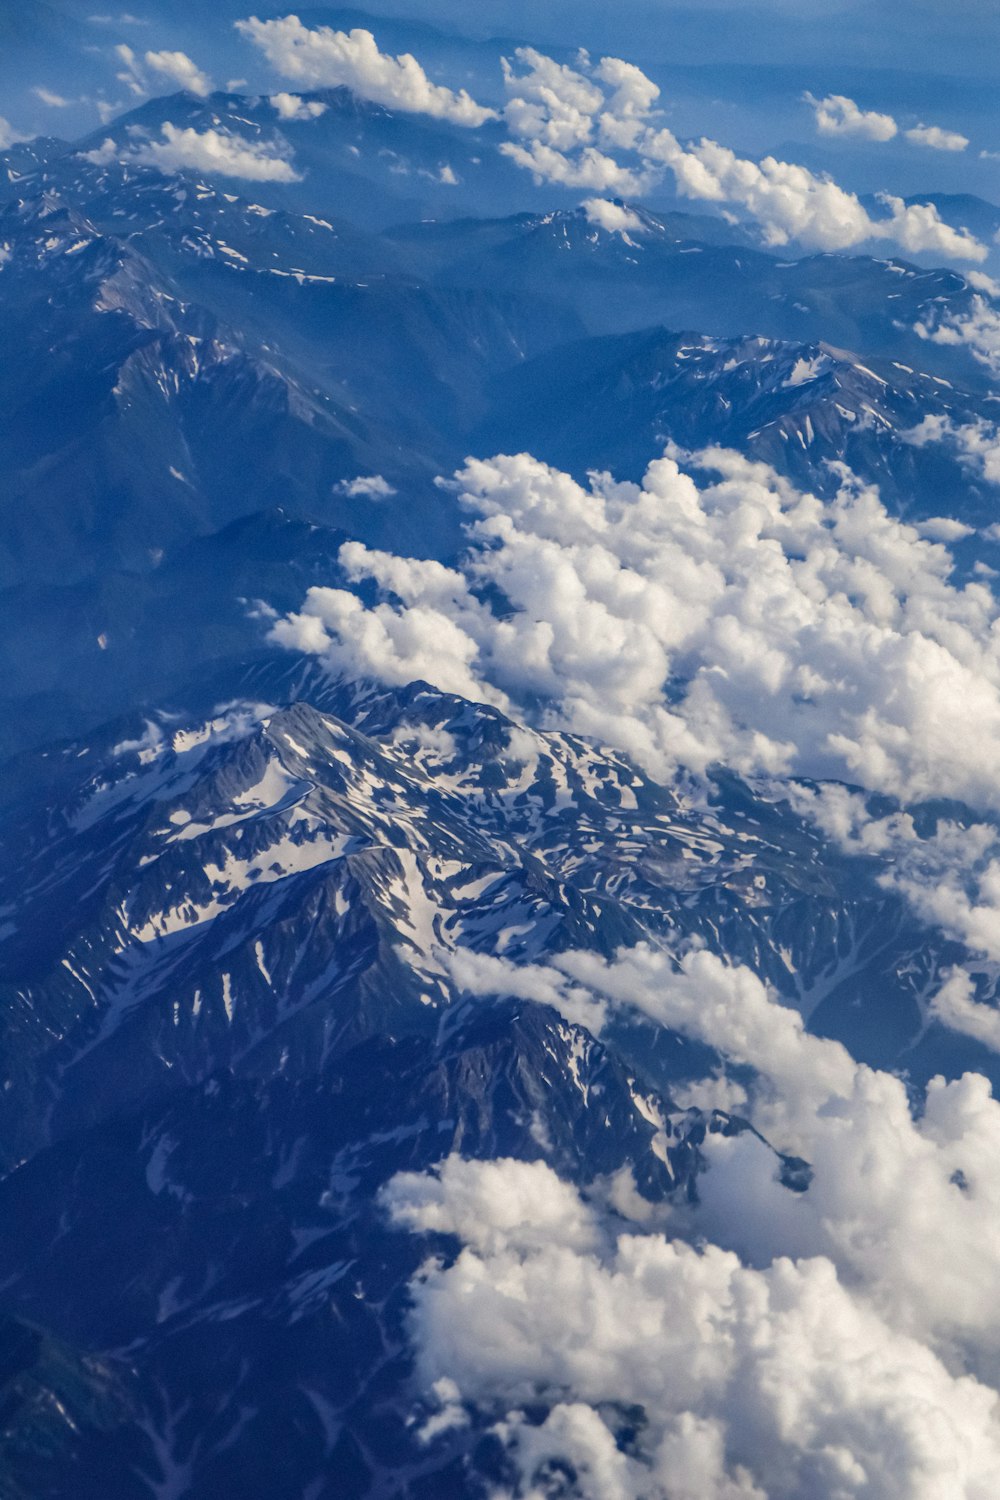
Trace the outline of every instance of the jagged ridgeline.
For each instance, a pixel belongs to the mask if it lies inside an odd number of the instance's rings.
[[[659,192],[634,204],[532,179],[512,158],[499,110],[476,129],[320,86],[277,96],[235,86],[150,99],[82,139],[11,141],[0,161],[0,919],[0,1500],[430,1500],[534,1496],[612,1500],[990,1500],[997,1487],[902,1488],[880,1468],[904,1406],[898,1383],[925,1378],[951,1454],[989,1385],[1000,1337],[977,1344],[962,1276],[890,1277],[879,1258],[895,1231],[948,1260],[968,1214],[991,1272],[988,1087],[997,1081],[996,801],[916,778],[890,784],[893,745],[830,790],[771,742],[756,760],[654,755],[636,734],[587,733],[545,681],[543,628],[498,688],[470,648],[462,690],[445,679],[460,593],[501,634],[520,611],[487,561],[524,542],[510,505],[474,515],[454,478],[471,455],[528,454],[553,467],[537,509],[559,511],[572,484],[637,485],[666,451],[695,471],[719,447],[829,531],[845,484],[872,502],[831,567],[830,600],[907,644],[906,590],[923,567],[938,666],[967,626],[988,683],[998,570],[995,365],[964,329],[997,319],[989,281],[913,258],[769,247],[759,225]],[[775,1370],[830,1337],[827,1368],[858,1369],[810,1437],[786,1438]],[[171,131],[234,141],[288,168],[257,180],[157,164],[141,147]],[[804,715],[836,693],[870,708],[934,682],[900,654],[897,676],[800,671],[793,706]],[[583,557],[578,572],[617,625],[646,583],[638,524],[633,553]],[[802,584],[780,626],[807,650],[816,582],[780,514],[758,555]],[[687,644],[653,688],[679,723],[702,662]],[[101,21],[38,7],[32,25],[56,59]],[[700,1362],[714,1335],[670,1343],[704,1306],[732,1360],[713,1387]],[[340,608],[352,639],[386,670],[349,670],[321,627]],[[584,1308],[566,1348],[540,1331],[526,1372],[515,1333]],[[668,1254],[728,1280],[677,1295],[660,1259]],[[567,576],[538,544],[537,591],[561,598]],[[490,48],[435,38],[476,79]],[[995,230],[990,204],[938,195],[935,202]],[[765,1369],[764,1287],[779,1340],[803,1316]],[[609,1284],[637,1317],[626,1338],[603,1299]],[[991,708],[984,697],[981,782],[990,781]],[[406,647],[426,642],[421,675],[400,669]],[[26,31],[0,7],[0,40]],[[593,642],[580,607],[580,659]]]

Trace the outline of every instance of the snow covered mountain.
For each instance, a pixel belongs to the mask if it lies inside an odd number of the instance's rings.
[[[750,222],[534,181],[512,162],[506,123],[489,109],[474,132],[433,110],[389,106],[337,86],[274,94],[205,87],[144,102],[83,139],[11,142],[0,170],[0,841],[0,1497],[4,1500],[439,1500],[494,1496],[676,1500],[652,1472],[687,1475],[677,1500],[985,1499],[1000,1459],[982,1458],[985,1486],[921,1490],[903,1385],[918,1378],[946,1455],[966,1450],[961,1413],[985,1408],[1000,1337],[982,1289],[993,1285],[1000,1059],[1000,564],[997,289],[986,276],[899,259],[767,248]],[[829,1365],[875,1371],[817,1416],[781,1425],[800,1356],[844,1336]],[[207,158],[185,168],[160,151],[182,131]],[[883,1484],[879,1463],[899,1425],[905,1459]],[[217,165],[238,137],[244,177]]]

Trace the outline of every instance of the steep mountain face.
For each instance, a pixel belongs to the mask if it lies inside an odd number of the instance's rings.
[[[715,443],[734,448],[787,474],[798,487],[829,495],[838,484],[834,464],[843,463],[878,486],[884,501],[903,515],[960,514],[970,525],[991,525],[998,503],[994,487],[975,483],[955,455],[912,443],[908,436],[927,418],[958,426],[989,420],[991,401],[925,370],[878,358],[870,362],[824,343],[802,344],[755,338],[722,339],[657,331],[585,341],[544,355],[497,379],[494,405],[478,436],[481,451],[496,451],[509,430],[520,430],[528,450],[578,474],[595,467],[638,479],[668,441],[693,450]],[[556,388],[563,397],[556,408],[543,397]]]
[[[825,341],[838,348],[864,350],[866,355],[894,358],[984,390],[986,377],[965,350],[929,345],[915,330],[930,312],[951,309],[958,318],[968,313],[976,293],[963,276],[954,271],[918,269],[904,261],[826,254],[787,259],[725,240],[717,231],[706,237],[701,221],[679,214],[663,216],[632,209],[641,228],[608,234],[579,209],[518,216],[495,222],[463,221],[406,226],[392,231],[392,238],[419,256],[426,273],[450,284],[464,285],[488,273],[493,284],[531,289],[571,304],[591,333],[605,335],[661,325],[731,338],[750,334],[798,342]]]
[[[380,1216],[377,1190],[395,1173],[461,1154],[547,1161],[580,1183],[610,1182],[627,1163],[649,1200],[696,1194],[703,1132],[746,1129],[738,1119],[673,1105],[670,1090],[711,1070],[712,1054],[639,1021],[616,1026],[605,1045],[545,1004],[479,998],[462,983],[461,958],[476,954],[519,965],[579,948],[610,956],[621,944],[671,935],[705,938],[755,967],[824,1027],[884,1059],[917,1036],[927,969],[955,959],[954,944],[929,952],[899,903],[885,897],[859,863],[836,857],[799,818],[722,781],[708,807],[689,806],[620,757],[570,736],[525,731],[494,711],[417,686],[392,694],[302,681],[314,700],[279,709],[244,700],[199,723],[168,716],[87,744],[44,753],[21,766],[6,816],[12,875],[2,895],[5,939],[3,1138],[10,1170],[0,1192],[8,1234],[0,1258],[7,1307],[100,1355],[138,1410],[95,1432],[79,1492],[137,1494],[184,1472],[191,1495],[209,1494],[234,1461],[247,1494],[300,1494],[324,1472],[360,1496],[392,1478],[407,1493],[457,1493],[492,1462],[446,1443],[426,1453],[407,1428],[404,1288],[420,1251],[390,1233]],[[303,1434],[277,1474],[267,1449],[289,1422]],[[790,1193],[807,1185],[804,1163],[777,1161]],[[70,1457],[59,1444],[44,1481],[64,1485]],[[879,993],[860,1018],[855,1014],[859,971]]]
[[[359,473],[422,474],[432,520],[442,510],[429,479],[462,453],[451,434],[481,413],[483,379],[574,330],[564,314],[539,315],[530,303],[489,293],[435,292],[402,280],[367,283],[299,271],[301,220],[275,226],[286,242],[282,267],[264,242],[260,269],[203,230],[181,235],[182,273],[157,271],[144,253],[143,234],[111,238],[59,197],[44,191],[9,206],[0,220],[7,257],[0,292],[0,331],[22,357],[6,369],[2,395],[12,416],[0,452],[9,497],[4,539],[4,580],[72,581],[107,566],[149,567],[166,546],[276,503],[341,524],[354,508],[334,487]],[[179,250],[159,227],[149,248],[168,264]],[[211,249],[216,274],[202,269]],[[254,286],[236,286],[244,269]],[[141,181],[138,202],[149,213]]]
[[[268,97],[219,92],[204,100],[185,93],[150,100],[81,143],[85,150],[99,150],[109,139],[128,151],[146,138],[156,142],[165,122],[179,129],[221,130],[251,141],[287,145],[294,153],[297,181],[258,184],[262,202],[273,208],[297,206],[310,212],[349,217],[370,230],[430,216],[472,212],[511,213],[535,194],[523,173],[496,150],[505,135],[501,125],[488,123],[475,133],[425,115],[394,112],[341,88],[301,92],[305,104],[319,111],[318,117],[284,118]]]

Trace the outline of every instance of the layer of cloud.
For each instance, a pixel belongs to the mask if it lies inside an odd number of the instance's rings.
[[[522,47],[502,63],[507,97],[503,117],[510,137],[498,149],[516,165],[532,174],[536,182],[605,196],[640,197],[656,189],[670,172],[680,195],[740,209],[758,224],[766,243],[776,246],[795,240],[810,248],[845,251],[871,240],[891,241],[910,253],[931,253],[947,259],[984,260],[988,251],[971,234],[944,223],[933,204],[907,205],[898,197],[883,196],[884,213],[872,217],[858,199],[827,177],[769,156],[755,163],[708,139],[684,145],[663,123],[657,107],[661,90],[636,65],[608,56],[595,63],[582,51],[573,66],[560,63],[533,47]],[[239,30],[261,50],[281,75],[308,87],[344,86],[388,108],[426,114],[474,128],[497,116],[466,93],[432,83],[422,65],[408,53],[397,58],[381,52],[371,31],[306,27],[297,16],[263,21],[255,17],[236,23]],[[899,132],[891,116],[862,110],[845,95],[812,101],[822,131],[885,140]],[[924,144],[953,149],[960,136],[923,125],[908,135]]]
[[[461,505],[470,513],[470,552],[455,570],[346,544],[340,557],[350,579],[375,581],[383,597],[369,608],[345,589],[311,589],[301,612],[275,625],[276,641],[323,656],[334,671],[400,684],[422,678],[447,691],[525,713],[544,703],[551,721],[620,747],[658,776],[723,762],[747,774],[791,774],[848,781],[910,801],[947,795],[994,810],[1000,803],[995,771],[1000,756],[1000,609],[984,584],[954,584],[950,552],[887,514],[876,493],[844,476],[843,490],[829,504],[799,492],[769,469],[727,451],[700,454],[700,483],[671,457],[653,462],[640,486],[596,475],[588,488],[525,454],[469,462],[455,479]],[[501,619],[479,597],[483,586],[499,591],[511,607]]]
[[[188,55],[181,51],[161,50],[163,51],[146,51],[145,56],[146,66],[158,74],[174,83],[180,88],[201,97],[207,97],[212,91],[211,79],[198,67]]]
[[[465,1420],[464,1403],[492,1419],[519,1477],[517,1496],[550,1494],[558,1473],[570,1465],[580,1500],[799,1500],[804,1495],[871,1500],[989,1500],[1000,1481],[1000,1428],[996,1393],[969,1376],[952,1373],[937,1354],[893,1325],[840,1281],[829,1258],[777,1259],[763,1270],[745,1266],[732,1252],[614,1225],[545,1167],[511,1161],[472,1163],[452,1159],[434,1176],[401,1175],[384,1195],[387,1208],[401,1229],[456,1235],[465,1246],[453,1264],[431,1263],[412,1286],[411,1334],[418,1352],[417,1379],[442,1408],[424,1429],[426,1439]]]
[[[821,135],[859,138],[879,142],[884,142],[893,139],[898,133],[898,125],[891,115],[862,109],[849,97],[833,94],[817,100],[810,92],[802,97],[814,110],[817,129]]]
[[[933,253],[949,259],[985,260],[988,251],[971,235],[943,223],[934,205],[907,205],[898,197],[883,196],[884,215],[872,217],[854,194],[803,167],[771,157],[752,162],[709,139],[683,145],[655,111],[660,90],[636,66],[608,57],[595,66],[584,53],[575,68],[561,65],[532,48],[520,48],[504,67],[508,99],[504,117],[512,138],[499,149],[518,165],[532,172],[536,180],[633,197],[653,190],[669,170],[680,196],[737,207],[758,223],[767,244],[782,245],[792,240],[823,250],[847,250],[872,239],[896,242],[909,253]],[[889,121],[887,116],[866,116],[844,97],[830,96],[839,100],[839,114],[824,108],[824,119],[846,123]]]
[[[262,21],[255,17],[237,22],[237,29],[260,49],[279,73],[309,88],[347,87],[362,97],[394,109],[430,115],[464,127],[475,127],[494,117],[494,112],[477,104],[464,89],[456,91],[433,83],[417,60],[409,53],[396,57],[380,52],[372,32],[358,28],[346,33],[323,26],[309,29],[294,14],[281,19]]]
[[[86,154],[86,159],[98,164],[114,161],[130,162],[155,167],[164,172],[193,171],[209,175],[232,177],[252,181],[287,183],[302,180],[292,164],[289,150],[283,143],[263,140],[252,140],[228,131],[212,128],[202,131],[191,128],[180,128],[167,121],[161,128],[160,138],[130,140],[128,144],[121,144],[110,138],[94,151]]]
[[[923,817],[920,829],[912,815],[902,810],[880,815],[872,813],[864,796],[838,785],[806,787],[793,783],[783,790],[797,811],[810,818],[843,853],[879,860],[883,867],[876,880],[885,889],[902,895],[922,923],[939,929],[991,964],[1000,963],[1000,832],[992,823]]]
[[[612,1012],[634,1012],[711,1048],[750,1081],[741,1092],[745,1114],[779,1148],[808,1158],[814,1174],[806,1192],[792,1194],[776,1177],[774,1155],[758,1135],[707,1136],[698,1204],[658,1209],[613,1185],[607,1200],[642,1229],[607,1216],[596,1184],[588,1205],[541,1163],[448,1161],[435,1174],[402,1174],[389,1185],[384,1202],[398,1225],[413,1232],[456,1235],[465,1246],[454,1262],[432,1261],[414,1283],[412,1326],[421,1386],[440,1406],[436,1430],[467,1420],[467,1405],[494,1417],[528,1496],[550,1462],[572,1465],[582,1496],[792,1499],[804,1494],[886,1500],[987,1500],[1000,1480],[1000,1316],[991,1293],[1000,1270],[1000,1108],[982,1077],[932,1081],[922,1108],[915,1111],[902,1079],[855,1063],[840,1044],[808,1035],[798,1014],[778,1003],[753,973],[697,948],[678,955],[642,944],[609,960],[582,951],[521,969],[504,961],[470,960],[470,987],[578,1009],[587,995],[590,1026],[599,1032]],[[931,1001],[933,1015],[992,1044],[1000,1027],[999,1013],[974,1002],[969,977],[957,972]],[[705,1082],[717,1092],[728,1082],[717,1074]],[[618,1441],[627,1412],[631,1443]],[[525,1406],[550,1410],[527,1419]]]

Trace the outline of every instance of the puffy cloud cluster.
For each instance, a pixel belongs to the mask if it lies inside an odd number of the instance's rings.
[[[902,435],[905,441],[916,447],[925,447],[931,444],[941,445],[950,451],[961,464],[977,477],[993,484],[1000,484],[1000,433],[995,425],[978,418],[972,422],[956,424],[948,415],[930,414],[924,418],[917,427]]]
[[[492,1416],[519,1475],[518,1496],[542,1496],[568,1464],[576,1477],[573,1493],[585,1500],[797,1500],[804,1495],[872,1500],[988,1500],[1000,1480],[1000,1428],[996,1393],[969,1376],[954,1375],[930,1349],[895,1328],[840,1282],[829,1259],[777,1259],[765,1269],[748,1268],[731,1252],[638,1232],[618,1232],[545,1167],[509,1161],[470,1164],[452,1159],[434,1177],[397,1177],[385,1199],[401,1228],[457,1234],[465,1245],[454,1265],[431,1264],[414,1285],[411,1328],[418,1350],[418,1379],[451,1407],[426,1434],[463,1421],[463,1401]],[[542,1422],[524,1412],[542,1402],[548,1409]]]
[[[396,57],[380,52],[372,32],[358,28],[346,33],[324,26],[309,28],[295,15],[264,21],[254,17],[236,23],[237,29],[260,49],[279,73],[309,88],[347,86],[362,97],[394,109],[430,115],[464,127],[476,127],[495,117],[494,112],[476,103],[464,88],[456,92],[431,82],[421,64],[409,53]]]
[[[290,152],[283,141],[252,140],[227,130],[212,128],[200,131],[190,127],[182,128],[165,121],[159,139],[133,137],[124,145],[109,137],[100,147],[86,155],[86,159],[98,164],[114,161],[132,162],[155,167],[164,172],[194,171],[205,174],[239,178],[246,180],[287,183],[301,180],[290,159]]]
[[[337,487],[340,492],[351,498],[364,498],[377,501],[389,498],[397,493],[396,489],[380,475],[360,475],[350,480],[344,480]]]
[[[209,78],[183,51],[146,51],[145,62],[149,68],[175,83],[182,89],[201,97],[206,97],[212,92],[212,84]]]
[[[630,234],[642,234],[646,228],[639,214],[620,203],[598,198],[584,200],[582,207],[588,222],[602,229],[608,233],[617,233],[627,240]]]
[[[824,250],[845,250],[872,239],[894,241],[910,253],[929,252],[952,258],[984,260],[988,251],[971,235],[943,223],[934,205],[906,205],[900,198],[884,197],[885,215],[874,219],[855,195],[803,167],[768,157],[756,164],[709,139],[683,145],[655,114],[659,88],[634,65],[608,57],[595,66],[581,53],[576,69],[556,62],[532,48],[520,48],[514,55],[520,70],[505,62],[505,79],[508,95],[504,118],[513,139],[499,148],[517,164],[531,171],[537,180],[629,196],[649,192],[669,169],[682,196],[738,207],[758,222],[767,243],[780,246],[792,240]],[[841,133],[863,121],[867,130],[885,129],[890,117],[864,114],[847,98],[835,95],[822,103],[822,118],[839,123]]]
[[[933,205],[906,205],[900,198],[884,197],[885,214],[873,218],[857,198],[827,177],[769,156],[755,163],[708,139],[682,145],[656,112],[660,88],[635,65],[609,56],[595,63],[582,51],[572,67],[530,47],[522,47],[502,63],[507,96],[503,117],[510,136],[499,148],[513,163],[532,173],[536,181],[603,195],[635,197],[655,190],[669,170],[681,196],[737,207],[757,222],[767,243],[780,246],[794,239],[806,246],[827,250],[846,250],[872,239],[895,242],[911,253],[931,252],[947,258],[984,260],[988,251],[971,234],[944,223]],[[498,116],[467,94],[432,82],[416,57],[382,54],[371,31],[308,27],[295,15],[280,18],[239,20],[236,27],[263,52],[280,74],[307,87],[347,86],[363,97],[393,109],[425,114],[475,128]],[[821,128],[828,133],[864,135],[871,139],[887,139],[899,129],[890,116],[864,111],[844,95],[813,102]],[[907,135],[926,144],[954,149],[961,136],[923,125]]]
[[[550,966],[470,971],[472,985],[577,1008],[587,994],[596,1030],[612,1010],[633,1010],[717,1050],[727,1065],[754,1070],[744,1108],[756,1127],[782,1149],[806,1156],[814,1171],[807,1192],[793,1194],[777,1180],[773,1153],[755,1134],[707,1137],[699,1204],[660,1211],[613,1187],[607,1199],[635,1223],[626,1225],[580,1197],[541,1163],[447,1161],[435,1174],[403,1174],[389,1185],[385,1203],[400,1228],[457,1235],[465,1246],[454,1263],[431,1262],[414,1284],[412,1324],[422,1385],[449,1407],[438,1426],[464,1420],[462,1402],[493,1415],[521,1475],[520,1495],[544,1494],[545,1464],[571,1465],[582,1497],[794,1500],[803,1494],[885,1500],[987,1500],[1000,1480],[1000,1318],[992,1294],[1000,1268],[1000,1108],[982,1077],[932,1081],[922,1111],[915,1114],[902,1079],[856,1064],[839,1044],[808,1035],[797,1013],[776,1003],[757,977],[697,948],[680,957],[644,945],[607,960],[591,953],[565,953]],[[995,1032],[997,1015],[974,1003],[966,976],[956,974],[935,1000],[936,1011]],[[523,1411],[541,1401],[551,1408],[541,1425]]]
[[[974,358],[987,367],[995,375],[1000,373],[1000,312],[988,299],[995,295],[995,288],[983,286],[985,294],[973,297],[969,313],[962,316],[932,311],[914,326],[914,331],[921,337],[937,344],[967,348]]]
[[[817,130],[824,136],[846,136],[882,142],[893,139],[898,133],[898,126],[893,116],[873,111],[862,110],[850,97],[832,94],[820,99],[807,92],[802,99],[814,109]]]
[[[884,888],[902,894],[922,922],[937,927],[992,963],[1000,962],[1000,831],[990,822],[959,822],[943,816],[921,834],[912,815],[904,811],[880,816],[871,814],[865,797],[838,784],[810,787],[792,784],[785,790],[796,810],[811,819],[844,853],[878,859],[885,865],[877,880]]]
[[[327,112],[329,106],[320,100],[305,100],[300,96],[286,92],[279,92],[269,97],[270,103],[281,119],[288,121],[306,121],[319,118]]]
[[[946,795],[996,809],[1000,727],[1000,610],[987,586],[953,583],[951,553],[888,514],[875,493],[844,475],[842,491],[828,504],[800,492],[769,469],[728,451],[712,450],[695,457],[705,472],[700,484],[670,456],[652,463],[640,485],[593,475],[589,488],[525,454],[469,461],[455,481],[461,503],[475,518],[467,527],[471,547],[458,568],[400,558],[348,542],[339,557],[351,581],[373,580],[383,596],[370,607],[346,589],[311,589],[300,612],[276,623],[275,640],[324,657],[333,671],[400,684],[422,678],[440,688],[526,714],[542,703],[551,721],[624,749],[656,775],[723,762],[741,771],[849,781],[911,801]],[[483,590],[503,596],[510,608],[491,609]]]
[[[807,92],[802,99],[814,109],[817,130],[820,134],[830,137],[850,137],[882,143],[894,139],[899,133],[899,125],[892,115],[862,109],[850,97],[832,94],[820,99]],[[914,145],[950,152],[961,152],[969,146],[969,139],[957,132],[922,123],[903,132],[905,139]]]

